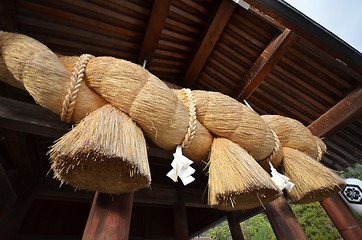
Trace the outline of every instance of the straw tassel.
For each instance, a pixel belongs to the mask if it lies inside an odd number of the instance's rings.
[[[134,191],[149,186],[151,179],[147,156],[146,143],[142,132],[133,120],[128,116],[109,104],[91,113],[70,131],[59,139],[52,147],[49,153],[55,178],[81,189],[92,191],[98,191],[106,193],[121,193]]]
[[[208,185],[209,189],[209,204],[219,209],[226,210],[244,210],[260,206],[277,198],[281,194],[278,188],[273,182],[270,177],[245,150],[237,144],[227,139],[219,137],[215,137],[213,142],[210,154],[209,169],[209,181]]]

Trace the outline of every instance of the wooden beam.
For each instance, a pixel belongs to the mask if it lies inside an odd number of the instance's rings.
[[[311,132],[315,135],[319,137],[326,137],[334,133],[351,122],[362,115],[362,87],[359,86],[351,93],[325,113],[312,123],[308,127]]]
[[[141,189],[134,193],[134,204],[143,205],[162,205],[171,206],[175,205],[178,199],[177,190],[169,185],[164,185],[152,184],[152,187],[150,188]],[[36,198],[43,199],[70,201],[92,202],[94,194],[81,191],[74,192],[72,188],[65,187],[59,188],[59,182],[47,178],[42,180],[38,193]],[[204,195],[204,190],[190,188],[186,188],[183,192],[184,202],[185,206],[189,207],[204,208],[210,208]]]
[[[188,231],[187,218],[185,205],[184,198],[184,194],[182,188],[178,182],[176,189],[177,189],[177,200],[175,205],[174,206],[174,217],[175,235],[175,239],[178,240],[188,240]]]
[[[264,13],[266,18],[272,18],[274,19],[283,25],[314,44],[321,49],[334,57],[336,61],[342,61],[350,67],[360,74],[362,74],[362,57],[360,53],[338,38],[326,29],[320,27],[320,26],[297,11],[291,9],[289,5],[283,1],[257,0],[243,0],[260,11]]]
[[[11,99],[0,97],[0,127],[5,128],[44,136],[53,137],[59,137],[65,133],[72,126],[62,122],[59,116],[53,113],[46,109],[34,104],[30,104]]]
[[[362,235],[362,231],[358,221],[353,215],[350,210],[343,201],[338,195],[334,195],[322,201],[321,200],[321,204],[331,219],[334,224],[344,240],[356,240],[360,239]]]
[[[260,84],[273,68],[279,61],[292,45],[296,41],[297,37],[293,32],[288,29],[286,29],[273,39],[268,45],[243,78],[241,85],[236,89],[233,95],[239,101],[248,98]]]
[[[302,239],[308,240],[301,226],[296,218],[287,201],[283,196],[281,196],[275,200],[265,205],[266,210],[265,211],[270,222],[274,232],[278,240],[295,240],[293,239],[304,240]]]
[[[236,5],[233,1],[227,0],[223,0],[218,7],[201,41],[189,65],[185,75],[183,79],[183,85],[190,87],[194,84],[206,61],[214,47],[235,9]]]
[[[149,22],[141,49],[138,60],[138,63],[142,65],[145,59],[146,61],[147,59],[146,68],[148,68],[151,62],[161,34],[163,27],[165,21],[167,17],[172,0],[156,0],[154,3]]]
[[[97,192],[95,195],[86,226],[82,239],[86,240],[99,239],[104,239],[115,240],[122,239],[127,240],[129,235],[129,229],[131,220],[133,201],[133,192],[125,194],[111,196],[111,195],[99,193]]]
[[[229,227],[232,237],[233,240],[244,240],[244,237],[241,229],[240,222],[241,221],[238,221],[234,214],[234,212],[228,212],[227,215],[227,219]]]
[[[0,6],[0,30],[12,32],[16,32],[18,28],[17,25],[16,14],[15,1],[11,0],[2,0]]]
[[[360,85],[355,90],[320,117],[307,127],[315,135],[319,137],[325,136],[329,136],[345,126],[352,121],[360,116],[362,112],[362,89]],[[340,197],[336,195],[320,201],[321,204],[344,239],[352,240],[357,239],[361,236],[362,231],[357,220]]]

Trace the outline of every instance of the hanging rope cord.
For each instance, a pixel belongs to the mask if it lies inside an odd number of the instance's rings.
[[[187,104],[189,116],[188,127],[187,132],[183,141],[181,145],[182,149],[183,149],[187,148],[190,144],[193,138],[196,131],[197,122],[196,111],[196,107],[193,95],[191,90],[189,89],[182,89],[187,99]]]
[[[61,120],[69,124],[72,120],[72,118],[77,101],[78,94],[82,83],[86,66],[88,62],[93,56],[89,54],[82,54],[79,58],[73,71],[71,77],[71,79],[67,94],[63,103],[62,108],[61,116]]]

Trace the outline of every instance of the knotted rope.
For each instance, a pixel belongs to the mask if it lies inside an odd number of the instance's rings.
[[[68,90],[68,92],[63,103],[62,107],[61,120],[65,122],[69,123],[73,120],[72,119],[73,114],[77,100],[78,94],[81,84],[83,80],[84,74],[85,69],[88,62],[93,56],[89,54],[82,54],[79,58],[74,69],[72,73],[71,80]]]

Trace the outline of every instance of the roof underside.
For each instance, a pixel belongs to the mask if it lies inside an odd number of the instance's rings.
[[[338,45],[342,49],[349,49],[346,54],[329,45],[308,30],[289,22],[286,16],[280,15],[274,16],[277,12],[270,11],[268,15],[262,13],[267,10],[261,1],[247,0],[252,6],[247,10],[230,0],[219,1],[213,0],[143,0],[105,1],[99,0],[81,1],[67,0],[57,1],[35,0],[2,1],[2,29],[22,33],[39,40],[55,52],[64,55],[77,55],[88,53],[98,56],[106,55],[124,59],[140,64],[146,63],[148,70],[161,79],[179,86],[221,92],[241,101],[245,99],[260,114],[278,114],[296,119],[308,126],[352,92],[361,88],[362,77],[361,54],[352,50],[342,42]],[[362,156],[362,128],[361,105],[345,124],[328,133],[325,142],[328,146],[327,154],[323,155],[322,163],[335,170],[342,170],[360,161]],[[3,129],[1,134],[17,141],[35,140],[39,156],[43,156],[54,139],[47,136],[30,135]],[[153,176],[164,176],[170,162],[167,154],[158,154],[156,147],[150,158],[151,166],[154,170]],[[8,172],[17,168],[16,160],[8,143],[1,142],[2,164]],[[1,96],[29,103],[33,102],[27,94],[1,84]],[[203,191],[207,180],[200,173],[201,185],[195,187]],[[166,180],[153,177],[156,184]],[[202,228],[202,224],[189,232],[193,233]],[[147,214],[152,215],[154,210],[148,209]],[[198,215],[192,210],[191,216]],[[141,205],[138,211],[144,212]]]

